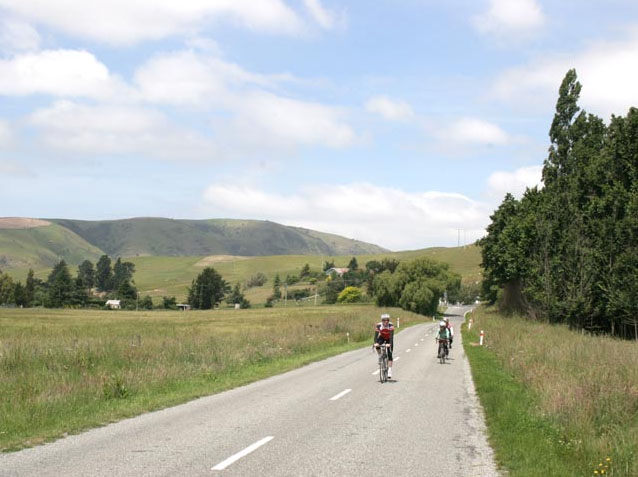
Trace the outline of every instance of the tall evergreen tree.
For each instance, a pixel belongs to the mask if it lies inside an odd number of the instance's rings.
[[[103,292],[108,291],[112,289],[113,276],[113,272],[111,266],[111,258],[107,255],[102,255],[98,261],[96,265],[95,283],[98,290]]]
[[[83,284],[86,288],[89,293],[95,284],[95,270],[94,266],[92,262],[88,260],[84,260],[78,267],[78,271],[77,275],[81,280]]]
[[[29,269],[26,280],[25,287],[25,306],[30,307],[34,305],[35,293],[36,283],[34,277],[34,271],[31,269]]]
[[[112,290],[118,290],[123,283],[127,281],[131,282],[135,269],[135,265],[131,262],[123,262],[119,256],[116,262],[113,267]]]
[[[74,284],[65,261],[61,260],[53,269],[49,275],[47,280],[48,288],[48,295],[47,306],[54,308],[62,307],[71,304],[72,300],[71,300],[74,289]]]
[[[204,310],[214,308],[214,306],[220,303],[229,289],[229,285],[213,267],[206,267],[193,281],[189,289],[188,300],[189,304],[195,309],[200,309]]]

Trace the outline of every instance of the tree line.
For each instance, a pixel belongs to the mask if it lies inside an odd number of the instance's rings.
[[[135,269],[134,263],[128,262],[123,262],[119,257],[114,264],[109,256],[103,254],[95,265],[90,260],[84,260],[78,267],[75,277],[73,277],[66,262],[62,260],[55,265],[45,281],[35,277],[33,270],[29,269],[24,285],[19,281],[15,281],[6,273],[0,272],[0,304],[11,304],[21,307],[43,306],[52,308],[69,307],[104,307],[105,298],[117,298],[123,301],[124,307],[140,307],[138,293],[133,280]],[[141,307],[152,307],[152,299],[144,296],[141,301]]]
[[[519,201],[509,194],[493,214],[485,237],[481,240],[484,277],[482,292],[485,299],[507,311],[521,311],[533,318],[547,320],[553,323],[567,323],[570,327],[638,339],[638,109],[632,107],[625,116],[612,116],[608,125],[600,118],[581,109],[578,103],[581,88],[574,69],[568,71],[560,87],[555,114],[549,131],[550,148],[542,170],[542,187],[529,188]]]

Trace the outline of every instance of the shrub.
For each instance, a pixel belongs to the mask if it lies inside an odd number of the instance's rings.
[[[339,294],[337,300],[338,303],[355,303],[361,301],[362,297],[362,291],[359,287],[350,286],[343,289]]]

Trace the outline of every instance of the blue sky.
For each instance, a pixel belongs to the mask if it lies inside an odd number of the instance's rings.
[[[489,216],[507,191],[520,196],[525,187],[538,184],[548,145],[547,135],[560,82],[568,68],[575,67],[583,84],[582,107],[607,119],[638,102],[638,1],[447,0],[387,0],[338,2],[327,0],[113,0],[105,3],[74,0],[0,0],[0,216],[112,219],[142,216],[182,218],[252,218],[306,227],[373,242],[395,250],[457,245],[459,231],[467,243],[483,235]]]

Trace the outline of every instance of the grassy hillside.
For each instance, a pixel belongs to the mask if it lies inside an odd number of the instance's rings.
[[[382,247],[334,235],[321,233],[282,225],[267,221],[221,219],[201,220],[177,220],[162,218],[134,218],[133,219],[106,221],[86,221],[63,219],[50,219],[54,222],[68,228],[113,257],[158,256],[195,256],[218,255],[263,256],[286,254],[324,254],[329,255],[375,253],[383,252]]]
[[[184,298],[186,294],[186,288],[205,266],[213,266],[229,283],[243,282],[256,272],[265,273],[269,280],[264,286],[247,290],[246,297],[254,303],[263,303],[271,292],[273,278],[277,272],[282,279],[288,274],[297,276],[302,266],[308,263],[313,271],[321,270],[325,260],[333,260],[337,266],[347,266],[352,256],[348,255],[332,256],[310,255],[279,255],[281,256],[253,257],[219,256],[201,257],[135,257],[128,260],[136,264],[135,282],[142,293],[157,296],[169,295]],[[433,248],[413,251],[393,252],[357,256],[358,264],[363,267],[367,261],[389,257],[401,260],[407,260],[421,256],[426,256],[449,264],[452,271],[460,274],[466,282],[480,280],[480,249],[474,245],[460,248]]]
[[[75,265],[86,259],[96,261],[103,252],[73,232],[59,225],[52,223],[49,225],[26,228],[0,228],[0,270],[17,269],[21,274],[29,268],[39,269],[52,266],[63,258],[67,263]]]

